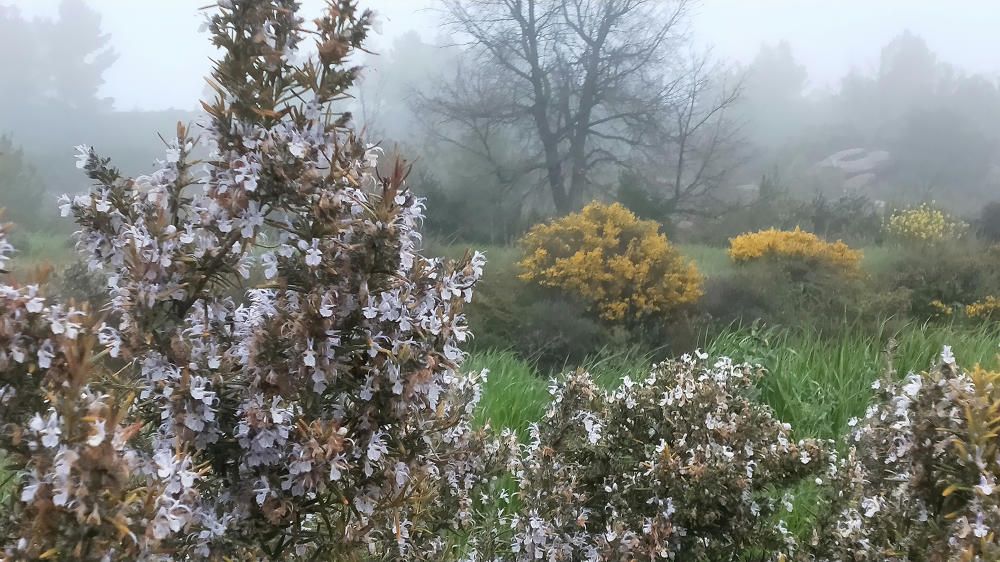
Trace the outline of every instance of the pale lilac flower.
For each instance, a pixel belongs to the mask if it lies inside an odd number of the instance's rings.
[[[83,169],[86,165],[90,157],[92,147],[85,145],[77,145],[75,149],[77,153],[76,156],[76,169]]]
[[[306,256],[305,261],[308,266],[313,267],[320,265],[322,258],[322,254],[318,247],[318,240],[314,239],[310,248],[306,252]]]

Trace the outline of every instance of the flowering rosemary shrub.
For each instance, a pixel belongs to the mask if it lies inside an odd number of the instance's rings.
[[[969,225],[953,218],[943,211],[928,204],[924,203],[916,207],[894,211],[885,224],[885,232],[888,237],[905,244],[923,245],[939,243],[948,240],[959,238],[967,231]]]
[[[849,276],[859,275],[863,255],[861,251],[852,249],[840,241],[830,243],[809,232],[797,228],[790,231],[772,229],[742,234],[730,240],[729,257],[738,264],[765,261],[777,262],[794,273],[800,273],[818,268]]]
[[[826,449],[815,441],[793,442],[789,426],[775,419],[770,409],[753,400],[754,384],[762,373],[755,368],[722,359],[712,363],[701,353],[657,365],[644,381],[627,380],[613,393],[601,392],[587,373],[579,371],[551,388],[553,400],[541,424],[534,426],[517,470],[521,511],[514,519],[516,560],[733,560],[751,552],[790,555],[797,547],[778,515],[791,509],[791,497],[776,495],[775,490],[825,470]]]
[[[864,419],[857,423],[833,490],[837,492],[830,518],[816,531],[817,560],[953,561],[988,561],[1000,559],[1000,545],[996,532],[1000,525],[1000,493],[994,489],[1000,476],[1000,450],[997,446],[997,429],[1000,423],[1000,373],[987,371],[977,366],[970,371],[960,368],[946,346],[939,367],[921,375],[911,374],[901,383],[876,383],[881,389],[879,402],[869,407]]]
[[[602,319],[610,321],[631,321],[654,315],[668,314],[679,307],[695,302],[702,294],[702,277],[693,262],[684,258],[659,231],[656,221],[640,220],[620,203],[608,204],[593,202],[580,211],[532,228],[520,241],[525,256],[519,263],[522,280],[561,290],[581,300],[592,308]]]
[[[116,553],[122,535],[130,534],[129,522],[152,497],[129,482],[133,468],[123,445],[135,431],[135,427],[124,427],[120,422],[129,405],[125,396],[104,393],[87,385],[106,373],[92,368],[97,347],[92,323],[80,309],[48,303],[39,285],[17,287],[0,282],[0,446],[6,468],[21,478],[12,495],[0,523],[0,539],[4,559],[36,559],[40,557],[87,560],[96,558],[95,553]],[[14,250],[6,239],[6,228],[0,225],[0,272],[4,268]]]
[[[105,273],[111,297],[102,321],[46,299],[38,287],[0,287],[0,438],[7,465],[17,476],[14,505],[0,519],[0,547],[8,559],[159,560],[207,557],[226,560],[393,558],[438,560],[446,547],[447,532],[467,522],[475,508],[473,492],[493,449],[469,423],[479,396],[478,376],[462,376],[460,344],[469,337],[462,311],[485,264],[479,253],[452,264],[417,254],[422,204],[407,188],[399,164],[384,176],[376,168],[379,150],[362,144],[330,105],[343,97],[358,71],[344,63],[365,38],[373,16],[348,0],[332,0],[325,16],[306,24],[294,0],[222,0],[208,27],[224,55],[211,76],[218,98],[204,105],[210,119],[197,139],[180,125],[156,171],[128,179],[90,147],[80,147],[79,164],[95,185],[89,193],[64,200],[63,213],[74,217],[80,228],[78,245],[92,268]],[[296,54],[305,38],[315,39],[318,55],[305,59]],[[207,147],[207,160],[191,156],[199,141]],[[0,267],[12,250],[0,236]]]

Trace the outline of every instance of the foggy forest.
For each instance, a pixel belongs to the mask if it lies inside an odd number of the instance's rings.
[[[199,0],[0,0],[0,505],[0,560],[436,561],[989,562],[1000,556],[1000,280],[1000,45],[994,45],[1000,5],[985,0]]]

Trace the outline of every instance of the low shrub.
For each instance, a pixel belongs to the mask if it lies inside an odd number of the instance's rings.
[[[977,367],[967,371],[957,365],[949,347],[945,347],[937,366],[928,373],[908,375],[902,382],[881,381],[880,398],[857,424],[849,441],[850,446],[833,487],[829,514],[815,530],[815,561],[882,560],[895,562],[966,561],[1000,560],[1000,496],[995,489],[1000,472],[1000,450],[997,446],[997,432],[1000,427],[1000,374]]]
[[[521,357],[529,359],[548,371],[562,369],[567,361],[576,365],[597,349],[627,343],[627,338],[588,312],[586,305],[576,300],[530,285],[519,279],[518,252],[513,248],[496,246],[486,248],[484,252],[489,262],[484,278],[477,284],[475,299],[465,307],[471,333],[475,336],[469,343],[469,349],[474,351],[511,350]],[[460,258],[468,249],[463,245],[444,245],[432,240],[425,246],[428,253]]]
[[[765,264],[750,264],[728,274],[708,278],[705,283],[705,293],[697,307],[714,322],[723,325],[749,323],[756,321],[768,323],[781,323],[786,316],[790,303],[787,293],[796,291],[788,287],[787,279],[783,271],[777,271]]]
[[[738,236],[730,240],[729,257],[738,266],[731,274],[708,280],[701,307],[714,321],[726,324],[733,322],[745,324],[760,322],[770,325],[801,325],[806,318],[809,323],[826,328],[848,319],[876,317],[895,307],[893,300],[874,290],[867,276],[862,274],[862,253],[841,242],[829,243],[811,233],[800,230],[782,231],[772,229]]]
[[[779,518],[791,508],[791,498],[779,491],[807,476],[814,478],[825,471],[826,451],[820,442],[792,440],[789,426],[775,419],[770,410],[753,399],[755,384],[764,373],[748,365],[735,364],[724,358],[710,363],[702,353],[657,365],[642,381],[626,378],[615,392],[604,392],[584,370],[552,384],[552,401],[542,421],[534,429],[516,470],[520,508],[514,519],[513,549],[517,560],[731,560],[750,553],[791,554],[797,546]]]
[[[654,317],[662,319],[684,306],[694,302],[702,295],[702,277],[693,263],[683,257],[659,230],[659,225],[652,221],[641,220],[619,203],[608,205],[594,202],[588,205],[580,212],[533,227],[520,243],[525,255],[519,264],[523,280],[540,286],[557,290],[584,303],[603,320],[613,322],[635,322]]]
[[[0,209],[6,209],[8,218],[18,220],[18,228],[23,232],[27,229],[43,230],[56,216],[53,209],[44,204],[46,197],[46,187],[33,167],[28,161],[23,152],[10,137],[4,134],[0,136]]]
[[[902,291],[908,295],[908,314],[920,319],[950,316],[949,310],[960,309],[996,295],[1000,295],[1000,249],[986,247],[974,240],[952,240],[938,244],[932,254],[919,247],[901,249],[898,255],[888,267],[877,276],[877,286],[889,291]]]
[[[746,326],[757,323],[772,326],[811,326],[822,331],[834,329],[849,321],[875,321],[883,317],[904,313],[909,307],[908,294],[904,291],[884,291],[868,278],[848,277],[821,269],[806,271],[797,279],[781,263],[766,261],[742,265],[734,273],[708,279],[705,285],[705,295],[699,303],[698,309],[706,316],[710,327],[734,324]]]
[[[887,238],[904,244],[921,245],[932,245],[959,238],[967,231],[968,225],[952,217],[946,212],[927,203],[915,207],[897,210],[892,213],[885,224],[885,231]]]
[[[784,231],[772,229],[739,235],[730,241],[729,255],[733,261],[739,264],[766,260],[777,263],[790,272],[794,278],[800,278],[819,269],[830,271],[848,276],[855,276],[859,274],[863,255],[861,251],[852,249],[842,242],[827,242],[813,234],[797,228],[791,231]]]
[[[109,293],[106,276],[102,272],[93,270],[83,260],[77,260],[60,270],[51,281],[53,293],[59,295],[64,300],[77,303],[88,303],[90,310],[98,310],[108,301]]]

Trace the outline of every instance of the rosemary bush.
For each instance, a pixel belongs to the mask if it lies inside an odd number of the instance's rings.
[[[490,448],[470,422],[479,394],[479,377],[461,375],[462,343],[469,337],[462,312],[485,263],[478,253],[452,264],[417,253],[422,202],[405,187],[406,170],[398,164],[378,172],[379,148],[365,145],[348,127],[349,117],[333,111],[359,72],[346,63],[365,38],[373,18],[349,0],[331,1],[324,16],[306,23],[293,0],[222,0],[208,24],[214,43],[224,52],[211,77],[217,98],[204,104],[208,121],[196,135],[179,125],[158,168],[148,175],[126,179],[91,147],[79,147],[79,165],[94,184],[89,193],[64,199],[62,210],[79,224],[78,246],[91,268],[104,273],[111,296],[103,314],[95,316],[51,302],[38,287],[0,287],[0,421],[7,464],[19,477],[13,505],[0,522],[0,543],[9,559],[135,560],[208,558],[223,559],[440,559],[450,532],[468,523]],[[297,63],[300,44],[313,39],[317,54]],[[209,155],[200,161],[191,155],[200,143]],[[11,251],[2,241],[0,257]]]

